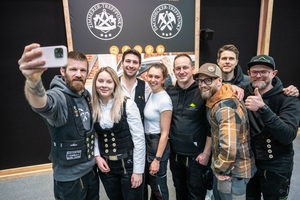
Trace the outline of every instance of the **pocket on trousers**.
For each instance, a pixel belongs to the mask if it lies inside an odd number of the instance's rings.
[[[248,183],[250,179],[246,178],[234,178],[232,182],[232,193],[238,195],[242,195],[246,194],[246,189],[247,183]]]
[[[230,179],[223,181],[218,180],[217,183],[217,188],[221,193],[230,194],[231,194],[232,181],[231,177]]]

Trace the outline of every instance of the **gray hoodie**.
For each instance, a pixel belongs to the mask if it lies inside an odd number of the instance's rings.
[[[85,89],[81,96],[74,92],[69,88],[61,75],[56,75],[53,79],[50,84],[50,88],[47,92],[47,105],[43,108],[32,108],[35,112],[39,114],[53,126],[58,127],[64,125],[67,121],[68,117],[67,102],[64,93],[69,95],[73,98],[77,105],[78,109],[80,115],[85,128],[88,130],[91,128],[93,128],[90,122],[91,114],[89,110],[87,101],[85,100],[85,96],[89,96],[89,92]],[[95,164],[95,160],[93,159],[85,163],[78,164],[71,167],[66,167],[55,165],[53,164],[54,179],[58,181],[72,181],[77,179],[81,177],[90,172]]]

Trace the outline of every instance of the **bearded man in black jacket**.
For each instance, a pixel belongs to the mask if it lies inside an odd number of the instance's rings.
[[[294,97],[289,97],[283,94],[283,87],[280,79],[276,76],[278,72],[275,66],[275,61],[271,56],[263,55],[259,55],[253,57],[248,64],[248,73],[250,77],[250,83],[245,90],[245,104],[249,112],[251,139],[252,148],[254,152],[257,171],[255,175],[250,181],[247,186],[247,200],[261,200],[261,192],[263,195],[263,199],[287,199],[288,197],[293,167],[293,159],[294,155],[293,142],[297,135],[300,118],[300,104],[298,98]]]

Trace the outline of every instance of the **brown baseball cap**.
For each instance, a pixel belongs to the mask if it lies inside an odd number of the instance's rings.
[[[222,77],[222,73],[221,70],[218,65],[211,63],[206,63],[202,65],[201,66],[198,71],[199,72],[195,74],[194,77],[198,77],[199,74],[204,74],[210,77],[217,78],[218,78]]]

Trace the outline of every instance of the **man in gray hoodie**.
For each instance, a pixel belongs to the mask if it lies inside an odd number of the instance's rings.
[[[72,51],[68,53],[68,63],[66,67],[60,67],[60,75],[55,76],[50,85],[50,89],[46,92],[42,82],[41,76],[47,68],[38,68],[47,62],[47,60],[35,59],[42,55],[42,50],[36,49],[41,45],[34,43],[25,47],[24,52],[21,58],[18,62],[20,66],[19,67],[26,79],[24,89],[26,98],[34,111],[43,117],[48,127],[51,138],[51,150],[49,158],[52,162],[54,181],[54,193],[55,199],[83,199],[94,200],[99,199],[99,180],[96,172],[94,154],[94,131],[91,116],[90,94],[84,87],[88,74],[88,61],[84,53]]]

